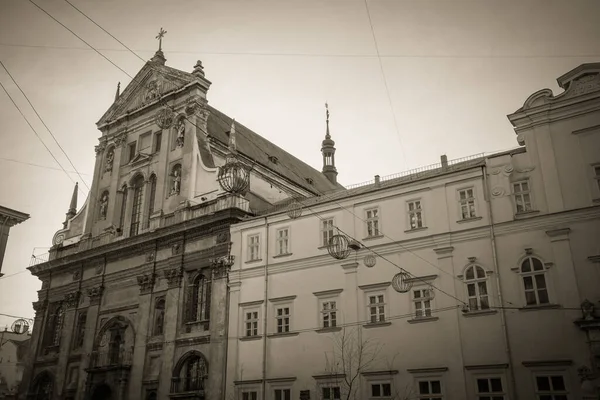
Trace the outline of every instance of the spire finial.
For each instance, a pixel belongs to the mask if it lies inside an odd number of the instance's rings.
[[[229,134],[229,145],[228,143],[229,151],[234,155],[237,149],[236,142],[235,121],[235,117],[234,119],[233,117]]]
[[[77,207],[78,185],[78,181],[75,185],[70,203],[70,204],[69,208],[66,214],[66,218],[64,223],[63,224],[64,228],[66,228],[69,220],[70,219],[76,215],[77,211]]]
[[[332,136],[330,136],[329,125],[329,116],[330,116],[328,107],[328,103],[326,101],[325,105],[326,111],[326,139],[328,139]]]
[[[168,32],[162,29],[164,28],[161,27],[157,36],[156,37],[159,41],[159,46],[158,51],[162,51],[162,39],[165,35]]]
[[[120,82],[118,82],[117,88],[115,96],[115,101],[117,101],[120,95]]]

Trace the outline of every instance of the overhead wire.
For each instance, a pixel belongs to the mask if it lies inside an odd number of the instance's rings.
[[[51,167],[49,166],[32,163],[20,160],[12,159],[10,158],[0,157],[0,161],[14,162],[15,163],[41,168],[51,170],[60,171],[64,171],[59,168]],[[66,172],[74,174],[78,172],[74,171],[68,171]],[[88,175],[90,174],[82,173],[80,174],[84,175]]]

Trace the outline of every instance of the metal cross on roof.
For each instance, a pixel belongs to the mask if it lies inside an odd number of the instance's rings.
[[[159,49],[157,50],[161,51],[162,49],[162,39],[165,35],[168,32],[162,29],[164,28],[161,27],[159,32],[157,36],[156,37],[159,41]]]

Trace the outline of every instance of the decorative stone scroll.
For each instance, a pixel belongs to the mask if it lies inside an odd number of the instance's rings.
[[[80,297],[80,291],[74,291],[76,292],[67,293],[64,297],[64,303],[67,309],[75,308],[79,305]]]
[[[163,275],[166,280],[167,280],[168,286],[170,288],[176,288],[181,286],[183,275],[182,271],[178,268],[171,268],[173,269],[168,269],[163,271]]]
[[[90,305],[98,305],[100,302],[103,293],[104,287],[100,285],[101,286],[98,286],[87,289],[87,293],[89,298],[90,298]]]
[[[46,300],[40,300],[32,303],[34,310],[36,313],[36,317],[38,316],[42,317],[44,312],[46,309],[48,305],[48,301]]]
[[[140,294],[143,294],[141,295],[147,294],[151,292],[154,286],[155,282],[155,274],[153,273],[149,273],[151,274],[146,274],[137,276],[137,281],[140,287]]]

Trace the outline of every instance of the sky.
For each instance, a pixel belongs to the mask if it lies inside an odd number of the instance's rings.
[[[518,109],[531,93],[547,87],[560,94],[556,78],[583,63],[600,61],[600,2],[596,0],[212,0],[115,0],[93,1],[69,0],[72,4],[146,60],[157,50],[156,34],[162,26],[167,32],[162,44],[168,66],[191,72],[197,60],[201,60],[212,85],[208,93],[209,103],[319,170],[322,165],[320,146],[325,130],[325,101],[329,102],[331,135],[336,142],[336,163],[340,183],[348,185],[438,162],[443,153],[451,160],[483,152],[491,152],[517,147],[516,136],[506,116]],[[0,80],[39,134],[38,138],[2,89],[0,99],[0,204],[32,215],[29,220],[11,229],[0,282],[0,313],[33,318],[32,305],[42,284],[26,270],[32,254],[47,253],[54,233],[62,227],[75,181],[80,182],[79,207],[83,204],[95,163],[94,149],[100,135],[95,124],[113,101],[118,81],[123,89],[132,79],[94,51],[28,0],[0,0],[0,60],[18,83],[73,164],[74,169],[5,70],[0,67]],[[133,77],[145,63],[71,7],[65,0],[32,0]],[[0,315],[0,328],[15,320]],[[50,151],[68,172],[61,170]]]

